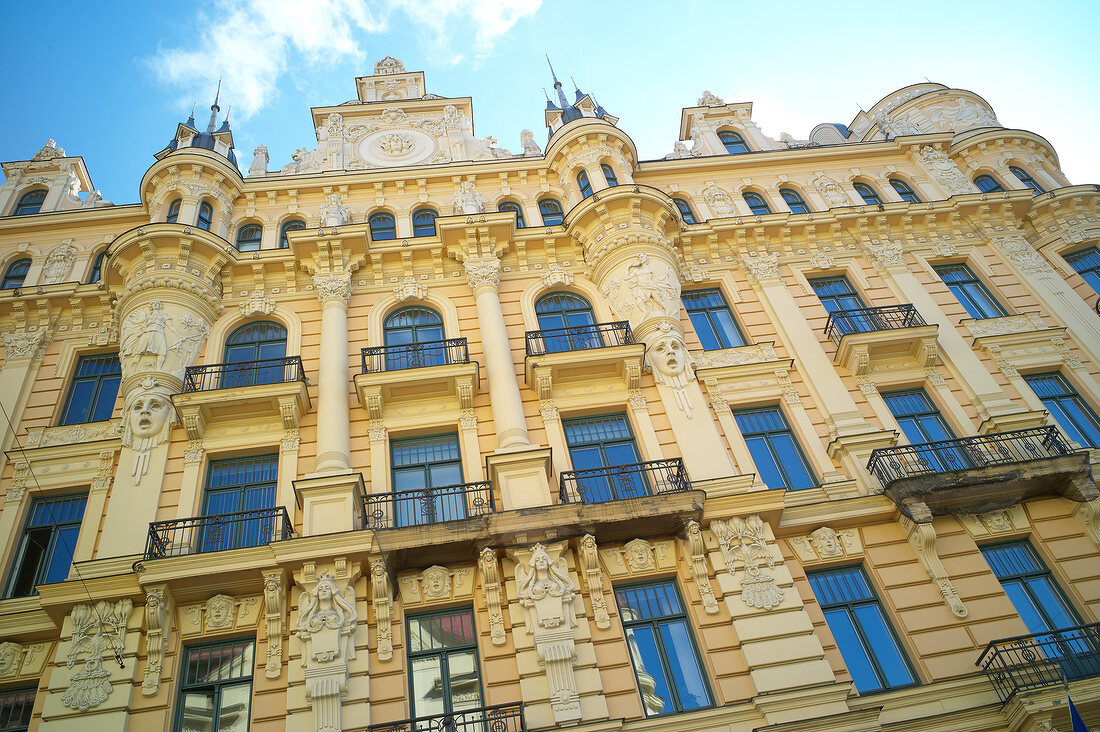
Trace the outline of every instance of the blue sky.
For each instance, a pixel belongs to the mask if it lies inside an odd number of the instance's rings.
[[[28,3],[4,3],[0,16],[7,33],[0,51],[6,96],[0,131],[0,160],[28,159],[51,136],[71,155],[83,155],[96,186],[114,203],[135,202],[140,178],[197,100],[199,122],[205,120],[218,77],[223,76],[222,110],[230,106],[241,168],[246,170],[257,143],[269,146],[272,170],[286,163],[296,148],[315,146],[308,107],[342,102],[355,97],[354,76],[367,75],[385,54],[401,58],[409,70],[426,70],[429,93],[473,97],[477,134],[495,136],[503,147],[519,151],[519,130],[529,128],[544,142],[543,89],[550,86],[543,53],[549,53],[563,82],[571,75],[608,110],[635,141],[642,159],[663,157],[677,140],[680,111],[707,89],[728,101],[753,101],[755,121],[773,138],[786,131],[801,139],[820,121],[845,122],[895,89],[925,79],[976,91],[991,103],[1003,125],[1035,131],[1052,142],[1072,183],[1100,183],[1100,145],[1096,144],[1095,120],[1100,118],[1100,57],[1095,42],[1100,26],[1100,2],[922,2],[918,3],[606,2],[570,0],[200,0],[187,4],[137,2],[65,3],[46,21],[40,9]]]

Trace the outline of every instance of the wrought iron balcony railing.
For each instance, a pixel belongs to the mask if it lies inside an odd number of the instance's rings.
[[[307,383],[300,356],[285,357],[236,363],[225,363],[194,366],[186,368],[183,388],[185,393],[250,386],[265,385],[298,381]]]
[[[1100,622],[1052,631],[998,640],[990,642],[976,663],[988,677],[1003,702],[1010,700],[1017,692],[1087,678],[1100,677]]]
[[[830,314],[825,329],[825,335],[838,344],[846,334],[864,333],[923,326],[928,325],[911,304],[897,305],[836,311]]]
[[[145,556],[146,560],[258,546],[295,536],[286,508],[276,507],[150,523]]]
[[[369,732],[525,732],[526,728],[520,703],[477,708],[444,714],[418,717],[397,722],[372,725],[368,727]]]
[[[692,490],[682,459],[675,458],[608,467],[561,472],[559,497],[562,503],[595,503]]]
[[[365,528],[380,529],[427,525],[465,519],[490,513],[494,510],[491,482],[481,481],[433,488],[368,495],[364,498],[363,507]]]
[[[467,338],[455,338],[438,341],[399,345],[369,347],[362,349],[362,373],[366,374],[434,366],[470,363]]]
[[[875,449],[871,454],[867,468],[885,486],[900,479],[953,471],[1029,462],[1072,454],[1073,450],[1056,427],[1046,426],[979,436]]]
[[[593,349],[634,344],[635,339],[627,321],[614,322],[526,332],[526,356],[533,356],[572,351]]]

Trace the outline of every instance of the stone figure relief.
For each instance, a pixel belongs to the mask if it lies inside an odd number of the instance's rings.
[[[842,206],[851,205],[851,201],[835,180],[825,175],[824,172],[818,171],[810,181],[831,206]]]
[[[941,151],[930,146],[923,146],[918,153],[919,158],[927,168],[932,176],[939,182],[950,195],[972,193],[977,191],[976,187],[966,178],[951,158]]]
[[[261,144],[254,149],[253,158],[248,171],[248,176],[262,176],[266,175],[269,161],[269,153],[268,149],[265,145]]]
[[[415,141],[407,135],[397,132],[393,132],[381,137],[377,144],[380,150],[384,153],[392,157],[399,157],[411,152],[415,145]]]
[[[391,56],[387,56],[380,61],[376,63],[374,70],[374,75],[383,75],[405,73],[405,67],[401,61]]]
[[[420,578],[424,596],[429,599],[435,599],[450,598],[452,593],[451,574],[447,568],[439,565],[435,565],[426,569],[421,573]]]
[[[205,627],[207,631],[229,629],[234,626],[238,604],[236,598],[223,594],[212,596],[204,605],[205,617]]]
[[[47,285],[60,283],[70,275],[75,258],[76,250],[68,240],[54,248],[47,256],[42,271],[42,282]]]
[[[733,517],[726,522],[716,519],[709,526],[717,539],[727,566],[727,572],[737,578],[737,568],[741,565],[741,598],[748,606],[768,610],[778,607],[783,601],[784,591],[775,584],[774,577],[761,569],[761,565],[767,568],[774,568],[775,560],[768,545],[766,526],[758,515],[751,515],[745,518]]]
[[[389,661],[393,655],[392,636],[393,596],[387,567],[384,561],[379,558],[371,562],[371,580],[372,602],[377,630],[377,644],[379,661]]]
[[[941,130],[960,132],[975,128],[1001,126],[992,111],[978,104],[962,98],[957,98],[951,101],[939,101],[927,109],[926,113],[931,121]]]
[[[627,262],[624,268],[608,277],[606,283],[601,288],[601,292],[619,318],[631,321],[633,326],[651,317],[679,317],[679,280],[669,264],[659,257],[655,259],[643,252]]]
[[[478,563],[482,576],[482,585],[488,614],[491,639],[494,645],[503,645],[506,641],[505,627],[502,609],[502,598],[503,590],[496,553],[491,547],[485,547],[480,554]]]
[[[146,587],[146,602],[145,611],[147,660],[142,685],[142,694],[148,696],[155,695],[159,690],[163,664],[164,648],[169,647],[172,611],[171,599],[167,585]]]
[[[52,160],[53,159],[66,157],[65,150],[56,144],[54,139],[50,137],[39,151],[30,159],[36,162]]]
[[[152,376],[146,376],[127,396],[123,411],[123,425],[122,444],[136,452],[131,474],[137,486],[148,470],[152,450],[167,438],[171,426],[170,417],[175,415],[171,400],[171,391]]]
[[[703,154],[699,148],[695,148],[689,149],[684,142],[678,141],[674,144],[674,148],[673,152],[665,156],[664,159],[680,159],[692,157],[697,157]]]
[[[327,571],[316,574],[316,565],[311,562],[305,563],[301,574],[296,574],[295,579],[304,589],[299,598],[296,632],[301,642],[306,683],[306,697],[312,708],[312,729],[316,732],[338,732],[342,730],[341,699],[346,697],[348,689],[348,661],[355,658],[354,634],[358,624],[358,619],[352,583],[357,575],[357,564],[352,568],[343,560],[336,560],[335,574]]]
[[[191,365],[208,332],[208,326],[188,312],[183,315],[177,328],[174,318],[167,313],[161,300],[151,300],[146,309],[137,309],[125,318],[120,329],[120,356],[124,373],[128,375],[141,371],[165,371],[182,379],[185,368]]]
[[[840,542],[840,538],[836,531],[826,526],[822,526],[810,534],[810,540],[819,557],[824,558],[830,558],[843,556],[844,552]]]
[[[542,151],[540,147],[535,141],[532,132],[527,129],[522,129],[520,135],[521,143],[523,151],[523,156],[542,156]]]
[[[84,712],[101,704],[109,698],[113,689],[109,678],[110,672],[103,668],[103,652],[111,653],[121,665],[128,622],[132,609],[132,602],[127,598],[116,602],[100,601],[94,605],[86,604],[75,604],[70,615],[73,628],[73,634],[67,657],[67,666],[71,669],[83,659],[84,667],[72,675],[70,684],[62,696],[62,703],[68,708]]]
[[[581,562],[585,584],[593,609],[594,620],[598,628],[605,629],[609,628],[611,624],[604,592],[603,574],[599,564],[598,549],[595,537],[587,533],[579,542],[579,555]]]
[[[453,195],[452,199],[453,213],[456,215],[470,215],[483,213],[484,205],[482,194],[475,190],[474,184],[469,180],[461,182],[458,189]]]
[[[265,667],[265,677],[271,679],[278,678],[281,674],[283,655],[283,636],[285,628],[286,606],[286,576],[282,569],[263,571],[264,593],[264,614],[266,629],[267,649]]]
[[[626,562],[632,572],[639,572],[652,571],[656,569],[653,554],[653,545],[649,542],[641,538],[637,538],[628,542],[624,545],[624,554]]]
[[[709,570],[706,555],[706,544],[700,524],[694,519],[688,522],[685,527],[685,535],[688,551],[688,558],[694,580],[698,589],[704,610],[707,614],[714,614],[719,612],[719,608],[709,576]]]
[[[702,191],[702,197],[713,212],[719,217],[735,215],[737,211],[728,193],[716,185],[712,181],[708,181],[706,186]]]
[[[350,208],[342,202],[340,195],[336,193],[328,194],[326,201],[320,205],[320,221],[322,226],[327,227],[333,227],[342,226],[350,224]]]
[[[704,90],[702,94],[697,101],[697,106],[715,107],[716,106],[724,106],[725,102],[720,98],[713,94],[708,90]]]
[[[24,647],[20,644],[12,642],[0,643],[0,678],[5,678],[15,676],[22,662]]]
[[[920,128],[907,119],[902,117],[894,117],[889,112],[879,111],[874,115],[875,121],[878,126],[880,131],[888,138],[904,135],[912,135],[921,134]]]

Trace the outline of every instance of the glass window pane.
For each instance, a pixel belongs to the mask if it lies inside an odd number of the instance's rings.
[[[668,659],[670,670],[682,711],[709,706],[710,702],[708,693],[694,648],[684,620],[660,624],[661,636]]]
[[[640,691],[647,716],[671,713],[676,711],[657,647],[657,643],[652,627],[647,624],[626,628],[627,643],[635,670]]]
[[[213,693],[186,692],[183,696],[181,703],[182,728],[188,732],[211,732],[214,728]]]
[[[856,630],[852,615],[845,609],[825,610],[825,616],[830,630],[835,640],[854,683],[860,694],[881,690],[883,686],[870,660],[870,650],[864,644]]]
[[[480,678],[476,655],[472,650],[465,652],[452,652],[447,655],[448,670],[450,686],[451,711],[458,711],[477,708],[482,706],[480,685]]]
[[[854,612],[864,634],[874,652],[874,655],[883,674],[887,685],[893,687],[908,685],[915,681],[893,634],[887,625],[882,609],[878,603],[855,606]]]
[[[55,533],[55,543],[48,559],[48,563],[40,583],[51,583],[64,581],[68,575],[71,565],[79,530],[79,525],[59,528]]]
[[[246,683],[222,687],[221,692],[218,726],[218,732],[223,732],[241,730],[242,732],[248,728],[250,715],[251,685]]]
[[[1047,619],[1053,628],[1062,628],[1073,627],[1079,624],[1074,612],[1066,603],[1060,591],[1055,587],[1052,579],[1046,575],[1037,577],[1029,578],[1026,582],[1027,587],[1036,600],[1038,607],[1042,609]]]
[[[792,489],[800,489],[814,486],[815,483],[804,463],[801,454],[789,433],[779,433],[771,437],[773,448],[784,471],[788,482],[786,487]]]
[[[1003,581],[1002,585],[1005,592],[1010,599],[1014,607],[1030,633],[1040,633],[1054,629],[1044,616],[1024,587],[1023,583],[1019,581]]]

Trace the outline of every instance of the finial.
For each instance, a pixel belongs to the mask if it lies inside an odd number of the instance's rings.
[[[195,111],[197,107],[197,101],[193,101],[193,107],[191,111],[190,117],[194,118]]]
[[[220,111],[220,107],[218,106],[218,102],[220,95],[220,88],[222,80],[223,79],[219,78],[216,95],[214,102],[211,108],[216,109]]]
[[[574,85],[575,91],[579,91],[579,87],[575,81],[574,77],[570,76],[571,81]]]
[[[546,58],[551,71],[554,82],[554,84],[556,87],[561,85],[560,82],[557,78],[551,62],[547,53]]]
[[[224,123],[227,124],[229,123],[229,119],[231,112],[232,108],[231,106],[227,108],[227,113],[225,118]]]

